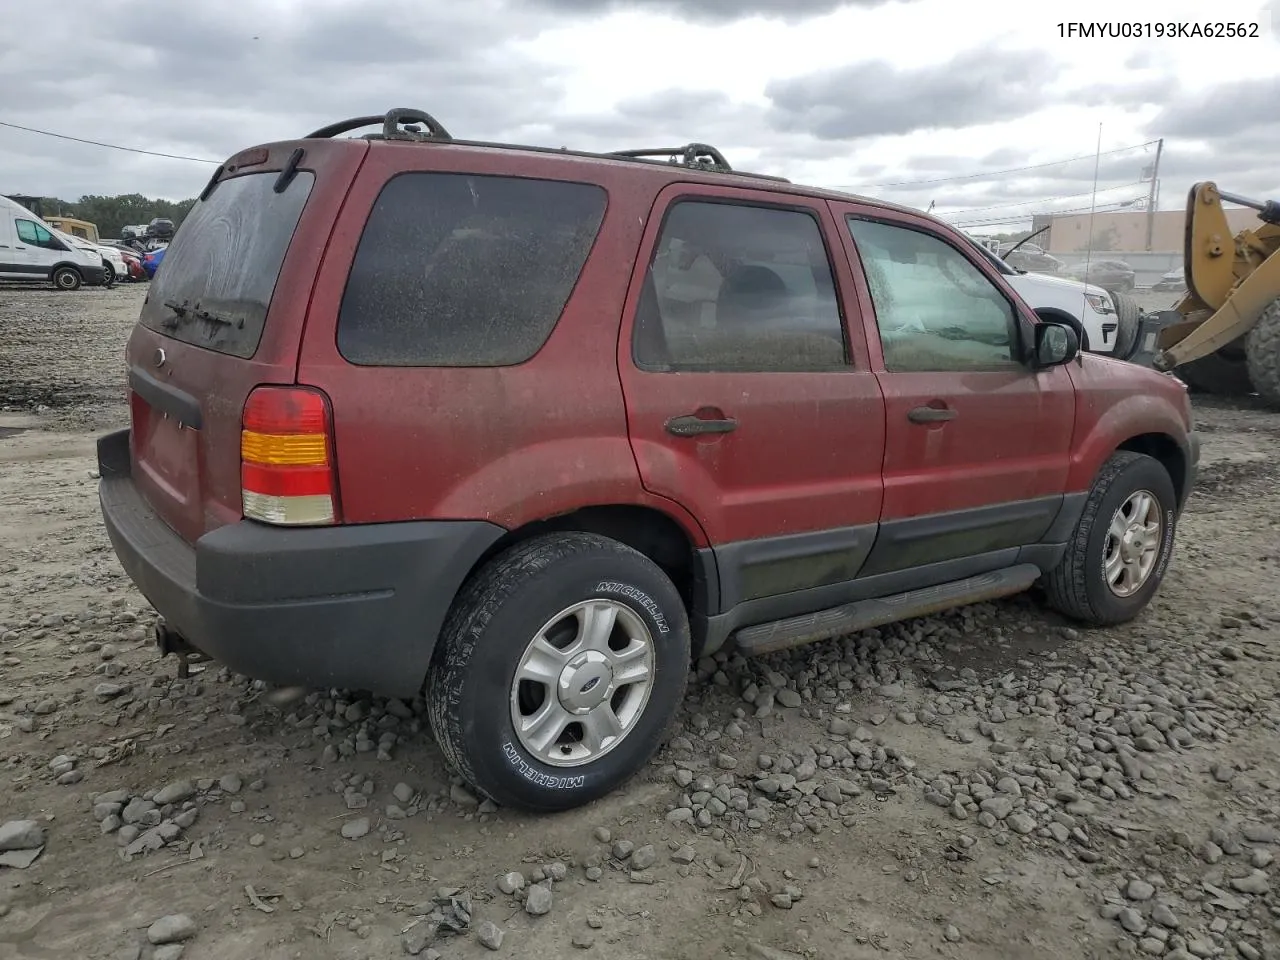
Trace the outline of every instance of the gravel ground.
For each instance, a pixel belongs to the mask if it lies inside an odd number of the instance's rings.
[[[452,779],[425,729],[423,705],[328,690],[286,704],[214,665],[181,681],[148,642],[152,613],[118,568],[100,526],[92,476],[94,435],[125,420],[120,355],[143,292],[0,290],[0,928],[0,957],[123,960],[547,956],[765,960],[895,958],[1280,958],[1280,590],[1280,417],[1245,405],[1201,404],[1205,464],[1162,592],[1143,618],[1122,628],[1080,632],[1023,598],[909,622],[757,661],[726,655],[699,663],[676,737],[647,771],[610,798],[562,816],[530,817],[479,803]]]

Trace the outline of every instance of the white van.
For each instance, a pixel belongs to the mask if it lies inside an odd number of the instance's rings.
[[[83,284],[100,285],[105,281],[105,267],[101,256],[95,249],[85,249],[60,238],[49,224],[14,201],[0,195],[0,280],[20,281],[49,280],[60,290],[76,290]]]
[[[120,251],[116,248],[93,242],[55,228],[54,234],[65,243],[73,247],[96,252],[102,260],[105,273],[103,284],[109,287],[119,281],[126,281],[130,279],[128,267]]]

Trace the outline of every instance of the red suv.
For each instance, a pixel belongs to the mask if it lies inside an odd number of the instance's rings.
[[[1054,609],[1090,625],[1132,619],[1158,590],[1199,459],[1187,393],[1174,377],[1080,352],[1073,328],[1038,318],[959,232],[918,211],[735,171],[708,145],[606,155],[454,140],[430,115],[400,109],[237,153],[216,171],[170,245],[127,348],[132,428],[100,439],[101,509],[120,563],[161,616],[161,650],[211,657],[246,675],[282,684],[343,687],[424,700],[445,757],[478,790],[504,804],[551,811],[583,804],[622,783],[651,757],[683,696],[691,660],[733,642],[745,653],[766,652],[1039,586]],[[377,122],[381,133],[344,137]]]

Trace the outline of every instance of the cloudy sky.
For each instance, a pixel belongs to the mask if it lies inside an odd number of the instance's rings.
[[[961,225],[995,228],[1030,213],[1089,208],[1100,124],[1099,208],[1144,196],[1141,171],[1154,158],[1154,139],[1164,137],[1161,208],[1179,208],[1192,181],[1209,177],[1235,192],[1280,198],[1280,0],[1126,0],[1073,0],[1071,4],[1010,0],[259,0],[166,2],[121,0],[104,8],[98,0],[7,0],[0,49],[0,122],[161,153],[219,161],[247,144],[301,135],[330,121],[406,105],[427,109],[458,137],[601,149],[706,141],[718,145],[734,165],[928,207]],[[103,148],[0,126],[0,192],[60,196],[135,192],[178,200],[198,192],[213,165]],[[1083,39],[1061,35],[1060,21],[1109,21],[1122,12],[1128,22],[1202,22],[1216,17],[1260,26],[1260,39]],[[86,27],[64,42],[78,14]]]

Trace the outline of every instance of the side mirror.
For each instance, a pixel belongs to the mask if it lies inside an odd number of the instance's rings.
[[[1075,330],[1069,325],[1054,321],[1042,320],[1035,325],[1034,344],[1034,361],[1037,369],[1044,369],[1069,363],[1079,354],[1080,340]]]

